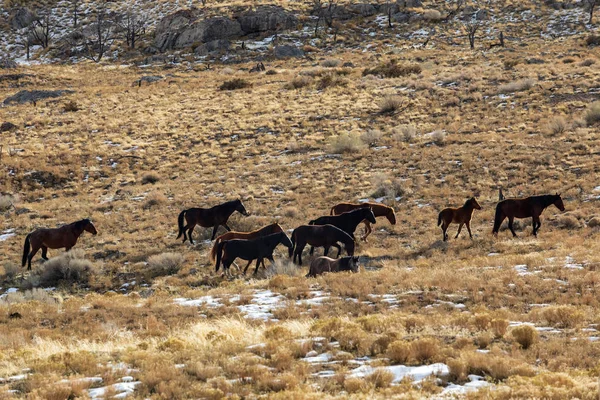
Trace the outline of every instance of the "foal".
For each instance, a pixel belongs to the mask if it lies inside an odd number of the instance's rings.
[[[326,272],[332,272],[351,271],[357,274],[359,267],[359,257],[350,256],[341,258],[336,260],[328,257],[323,256],[317,258],[312,261],[308,273],[305,277],[315,277]]]
[[[447,208],[441,211],[438,216],[438,227],[441,223],[441,228],[443,232],[443,239],[445,242],[448,238],[446,231],[451,223],[458,223],[459,227],[455,239],[459,236],[463,225],[466,225],[470,237],[472,240],[472,234],[470,228],[470,223],[474,209],[481,210],[481,207],[478,203],[475,197],[470,198],[461,208]]]

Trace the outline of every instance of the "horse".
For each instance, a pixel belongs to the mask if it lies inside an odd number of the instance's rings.
[[[537,237],[537,232],[541,226],[540,217],[541,213],[553,203],[562,213],[565,209],[561,196],[558,193],[554,195],[543,195],[517,199],[506,199],[497,203],[492,234],[496,236],[502,223],[505,218],[509,220],[508,225],[514,237],[517,237],[513,227],[514,218],[527,218],[532,217],[533,235]]]
[[[218,272],[222,260],[224,272],[229,272],[229,267],[237,257],[249,261],[244,270],[245,275],[253,260],[257,260],[254,274],[256,274],[261,262],[265,270],[264,258],[268,258],[272,263],[274,260],[272,255],[275,248],[280,244],[282,244],[289,248],[293,247],[292,243],[284,232],[278,232],[250,240],[240,239],[236,239],[220,242],[217,247],[216,272]]]
[[[179,232],[177,238],[178,240],[183,234],[183,244],[189,236],[190,244],[194,244],[192,237],[193,230],[197,224],[203,227],[214,227],[211,240],[214,240],[217,230],[220,225],[224,226],[227,231],[232,231],[226,223],[233,212],[237,211],[245,216],[249,215],[244,206],[241,200],[237,199],[209,208],[192,208],[182,211],[178,217],[178,222]],[[187,223],[184,227],[184,216]]]
[[[79,236],[85,231],[97,236],[97,231],[95,227],[89,219],[84,219],[56,228],[40,228],[35,230],[26,236],[24,246],[24,250],[22,260],[22,268],[28,262],[28,270],[31,270],[31,260],[40,248],[42,251],[42,258],[48,261],[47,254],[48,248],[53,249],[66,248],[67,252],[76,244]]]
[[[331,216],[323,216],[309,222],[309,225],[324,225],[328,224],[336,226],[347,233],[355,240],[354,233],[358,225],[364,220],[376,224],[375,216],[372,210],[368,206],[363,208],[360,208],[337,215]]]
[[[338,259],[334,259],[322,256],[312,260],[307,277],[315,277],[326,272],[331,272],[352,271],[353,273],[357,273],[359,269],[359,257],[349,256]]]
[[[315,247],[324,247],[324,254],[326,257],[331,246],[339,249],[336,258],[340,256],[341,248],[337,242],[342,242],[349,256],[354,255],[355,243],[353,238],[346,232],[332,225],[304,225],[295,229],[291,236],[291,241],[293,246],[289,251],[289,256],[295,263],[298,256],[299,265],[302,265],[302,261],[301,256],[306,244],[311,245],[311,250]]]
[[[224,241],[235,239],[253,239],[270,234],[284,231],[278,223],[273,223],[257,230],[249,232],[242,232],[230,231],[223,234],[217,237],[210,252],[210,261],[214,263],[216,255],[218,244]]]
[[[393,208],[379,203],[372,203],[366,202],[364,203],[340,203],[331,208],[330,215],[337,215],[360,208],[371,208],[375,217],[386,217],[392,225],[396,225],[396,216]],[[371,234],[372,230],[371,225],[368,221],[364,220],[365,230],[364,236],[361,239],[367,243],[367,237]]]
[[[450,224],[454,222],[460,224],[455,239],[459,236],[463,225],[466,225],[470,237],[472,240],[472,234],[470,228],[470,223],[474,209],[481,210],[481,207],[478,203],[475,197],[468,199],[462,207],[458,208],[447,208],[441,211],[438,216],[438,221],[437,225],[440,226],[443,232],[443,240],[447,242],[448,236],[446,232]]]

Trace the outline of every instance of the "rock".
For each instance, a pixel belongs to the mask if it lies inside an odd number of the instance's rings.
[[[220,40],[215,40],[211,41],[199,46],[194,50],[195,54],[200,56],[204,56],[212,53],[216,53],[225,52],[229,50],[230,46],[230,40],[218,39]]]
[[[27,74],[21,73],[19,74],[10,74],[0,75],[0,82],[7,81],[18,81],[24,78],[27,78],[35,76],[31,74]]]
[[[353,68],[356,66],[351,62],[345,62],[342,66],[342,67],[347,68]]]
[[[172,48],[175,41],[183,29],[184,29],[198,18],[197,13],[191,10],[180,10],[163,18],[157,25],[155,29],[155,34],[154,47],[162,51]]]
[[[6,98],[3,103],[7,105],[15,103],[20,104],[31,102],[35,102],[41,100],[51,98],[57,98],[67,94],[75,93],[70,90],[56,90],[52,91],[46,90],[32,90],[34,91],[23,90],[10,97]]]
[[[166,55],[158,54],[157,55],[153,55],[144,59],[143,64],[145,65],[161,63],[165,63],[168,61],[168,57]]]
[[[10,122],[3,122],[0,126],[0,132],[5,132],[13,130],[17,128],[17,126]]]
[[[15,61],[7,59],[1,59],[0,57],[0,69],[13,69],[17,68],[17,64]]]
[[[140,79],[134,82],[134,85],[140,86],[145,82],[149,84],[152,83],[165,79],[164,78],[163,76],[142,76]]]
[[[489,14],[488,10],[484,9],[480,9],[475,13],[474,18],[478,21],[486,20],[489,18]]]
[[[392,20],[393,22],[404,23],[409,22],[411,13],[400,12],[392,15]]]
[[[16,30],[25,28],[29,26],[36,19],[36,15],[29,9],[25,7],[19,7],[10,18],[10,22],[11,28]]]
[[[274,32],[280,30],[294,29],[298,24],[298,18],[292,13],[279,6],[259,6],[257,9],[249,12],[238,14],[235,18],[239,24],[244,35],[263,32]]]
[[[238,36],[242,33],[240,25],[238,22],[225,17],[214,17],[194,23],[182,31],[173,44],[173,48],[182,48],[189,47],[196,43],[200,42],[204,43],[220,39],[227,39],[233,37]]]
[[[304,57],[304,51],[296,47],[289,45],[281,45],[275,47],[273,51],[274,56],[279,59],[289,58],[294,57]]]
[[[397,3],[400,8],[411,8],[422,7],[423,5],[421,0],[398,0]]]

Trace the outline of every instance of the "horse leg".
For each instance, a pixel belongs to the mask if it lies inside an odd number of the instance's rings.
[[[538,232],[540,225],[541,227],[541,223],[539,219],[539,216],[533,216],[532,219],[533,231],[533,235],[537,237],[537,230]]]
[[[324,246],[324,256],[327,256],[330,248],[330,246]]]
[[[211,241],[214,240],[218,229],[219,225],[215,225],[213,228],[213,232],[212,234]],[[190,238],[191,240],[191,237]]]
[[[223,225],[226,229],[227,231],[231,231],[231,228],[226,224],[228,223],[224,223]]]
[[[470,229],[470,222],[468,222],[465,224],[466,226],[471,239],[473,239],[472,233]]]
[[[336,256],[336,258],[340,258],[339,257],[341,253],[341,246],[339,244],[335,243],[331,245],[336,248],[337,248],[338,252]]]
[[[194,244],[192,237],[192,233],[193,233],[195,226],[195,224],[189,226],[191,227],[188,230],[188,238],[191,244]]]
[[[509,220],[508,223],[509,228],[513,235],[513,237],[517,237],[517,236],[514,230],[513,225],[514,217],[508,217]]]
[[[185,242],[187,239],[187,235],[186,233],[189,228],[189,224],[183,227],[183,242],[181,243],[185,243]]]
[[[247,271],[253,260],[249,260],[249,261],[244,270],[244,275],[245,275]]]
[[[309,255],[310,255],[312,256],[314,252],[314,248],[312,245],[310,248]]]
[[[47,261],[48,260],[47,255],[47,253],[48,247],[44,246],[41,247],[42,253],[42,255],[41,255],[43,259]]]
[[[253,275],[256,275],[258,271],[260,264],[262,261],[264,264],[263,258],[257,258],[255,271],[254,271]],[[265,268],[266,270],[266,267]]]
[[[464,223],[461,222],[459,225],[459,227],[457,233],[455,237],[455,239],[458,238],[459,235],[461,231],[464,224]]]
[[[366,221],[365,222],[365,232],[362,238],[363,241],[366,242],[367,242],[367,237],[371,234],[372,230],[370,222]]]
[[[441,228],[443,232],[443,241],[447,241],[448,237],[447,233],[446,233],[448,226],[445,222],[443,222]]]
[[[31,263],[32,259],[38,251],[40,248],[41,247],[31,245],[33,246],[32,247],[31,251],[28,256],[28,270],[31,270]]]

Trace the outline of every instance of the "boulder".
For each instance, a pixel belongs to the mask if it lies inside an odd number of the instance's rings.
[[[25,7],[19,7],[10,18],[10,22],[11,28],[16,30],[25,28],[29,26],[36,18],[35,13],[29,9]]]
[[[18,127],[14,124],[10,122],[3,122],[0,126],[0,132],[5,132],[13,130],[17,128]]]
[[[34,91],[23,90],[10,97],[6,98],[3,103],[6,105],[14,104],[12,103],[22,104],[30,102],[34,102],[45,99],[52,98],[57,98],[67,94],[75,93],[70,90],[56,90],[52,91],[46,90],[32,90]]]
[[[489,18],[489,14],[488,10],[484,9],[480,9],[475,13],[474,18],[478,21],[486,20]]]
[[[172,48],[182,48],[189,47],[196,43],[204,43],[221,39],[226,39],[237,36],[240,36],[242,32],[240,25],[238,22],[225,17],[215,17],[195,22],[187,27],[178,35],[173,44]]]
[[[398,0],[397,3],[400,8],[411,8],[422,7],[423,5],[422,1],[420,0]]]
[[[181,31],[187,27],[197,19],[197,14],[191,10],[180,10],[163,18],[156,26],[155,31],[154,47],[158,48],[161,51],[172,48],[174,43]]]
[[[279,59],[289,58],[296,57],[304,57],[304,51],[294,46],[288,45],[281,45],[275,47],[273,51],[274,56]]]
[[[400,12],[399,13],[393,14],[392,17],[392,21],[400,23],[404,23],[409,22],[411,15],[410,13]]]
[[[13,69],[17,68],[17,63],[14,61],[9,59],[3,58],[5,59],[0,58],[0,69]]]
[[[279,6],[260,6],[255,10],[248,12],[238,14],[235,18],[238,22],[244,35],[263,32],[274,32],[280,30],[294,29],[298,24],[298,18],[292,13]]]
[[[217,39],[219,40],[214,40],[203,44],[199,46],[194,50],[195,54],[201,56],[205,56],[212,53],[216,53],[227,52],[230,47],[230,41],[222,39]]]

